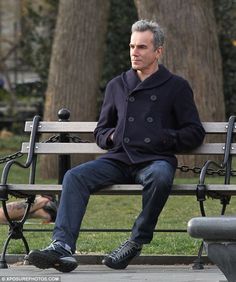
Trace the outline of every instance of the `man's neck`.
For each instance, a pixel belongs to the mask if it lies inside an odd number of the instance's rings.
[[[143,70],[145,71],[139,70],[137,70],[137,74],[140,80],[143,81],[149,77],[150,76],[157,71],[158,71],[159,68],[158,63],[151,71],[149,70],[147,71]]]

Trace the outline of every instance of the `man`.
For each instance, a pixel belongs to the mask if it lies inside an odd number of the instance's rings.
[[[29,215],[28,218],[33,218],[42,219],[42,223],[47,223],[54,222],[56,217],[57,209],[57,204],[54,198],[50,196],[44,195],[40,196],[37,196],[35,200],[30,209]],[[26,208],[27,204],[24,199],[23,201],[17,201],[11,202],[6,205],[8,213],[10,219],[14,221],[21,220],[25,213]],[[0,208],[0,223],[5,224],[7,223],[7,221],[3,208]]]
[[[130,44],[131,69],[110,81],[107,86],[103,105],[97,127],[94,132],[97,144],[102,148],[109,150],[102,157],[76,167],[68,171],[64,176],[62,194],[55,225],[52,244],[44,250],[34,250],[29,253],[29,262],[40,268],[48,268],[52,267],[63,272],[71,271],[77,267],[77,262],[72,255],[75,251],[81,223],[90,195],[106,185],[122,183],[138,183],[143,185],[142,202],[142,209],[133,226],[130,238],[110,254],[104,258],[103,264],[113,269],[124,269],[134,257],[140,254],[143,245],[151,242],[157,221],[170,193],[177,164],[175,153],[192,149],[200,145],[204,138],[205,133],[200,121],[193,97],[192,91],[188,83],[182,78],[174,75],[157,63],[163,52],[164,34],[157,23],[143,20],[133,23]]]

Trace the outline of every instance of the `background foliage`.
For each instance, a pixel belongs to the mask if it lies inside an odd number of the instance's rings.
[[[220,48],[222,56],[223,72],[224,86],[224,90],[226,109],[226,115],[229,116],[236,113],[236,59],[236,30],[235,26],[236,18],[236,1],[230,0],[214,0],[215,14],[218,25],[218,32]]]
[[[131,25],[138,19],[137,11],[132,0],[116,1],[118,0],[111,0],[110,13],[107,36],[105,56],[104,65],[101,83],[101,86],[104,87],[108,81],[130,67],[129,50],[129,46]]]
[[[44,7],[39,7],[39,11],[34,9],[31,2],[27,2],[26,9],[24,16],[22,20],[22,25],[23,35],[21,40],[22,62],[23,65],[28,65],[32,70],[38,74],[41,80],[41,84],[40,88],[42,93],[46,90],[49,66],[52,48],[53,38],[55,28],[58,6],[58,0],[45,0],[47,7],[46,12]]]
[[[59,0],[42,0],[47,5],[43,5],[36,10],[33,6],[31,1],[27,2],[22,23],[23,32],[20,47],[22,54],[21,58],[22,64],[27,66],[40,76],[40,81],[32,85],[24,85],[18,86],[15,88],[18,97],[27,96],[33,97],[34,96],[41,97],[41,106],[38,107],[39,111],[38,114],[43,113],[44,95],[47,85],[49,66],[58,6]],[[107,82],[113,77],[130,68],[129,49],[130,30],[132,23],[138,19],[137,12],[133,0],[110,0],[111,2],[105,53],[105,58],[100,83],[101,93],[103,93]],[[214,0],[214,9],[218,27],[219,41],[222,57],[224,84],[224,91],[226,110],[226,118],[233,114],[236,114],[236,81],[235,77],[236,63],[235,59],[236,51],[236,31],[235,27],[236,9],[236,1],[230,0]],[[8,96],[6,91],[0,89],[0,100],[6,100]],[[100,105],[103,96],[98,94],[98,105]]]

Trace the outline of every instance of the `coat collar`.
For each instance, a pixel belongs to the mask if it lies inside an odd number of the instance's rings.
[[[135,70],[131,69],[126,72],[122,74],[122,79],[125,85],[128,89],[129,91],[147,89],[153,88],[159,86],[164,83],[172,77],[173,75],[171,72],[162,65],[159,65],[159,67],[158,71],[154,73],[146,79],[143,81],[140,80]]]

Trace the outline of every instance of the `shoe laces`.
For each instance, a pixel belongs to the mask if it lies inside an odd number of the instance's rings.
[[[122,259],[127,256],[135,250],[138,250],[140,248],[139,245],[132,241],[128,240],[123,243],[115,250],[109,255],[110,258],[115,261]]]
[[[66,252],[70,254],[71,254],[71,252],[63,247],[59,242],[55,241],[53,241],[49,246],[42,250],[43,251],[53,251],[61,254]]]
[[[54,242],[51,243],[51,244],[42,250],[43,251],[56,251],[57,248],[58,250],[58,246],[60,248],[61,247],[58,243]]]

